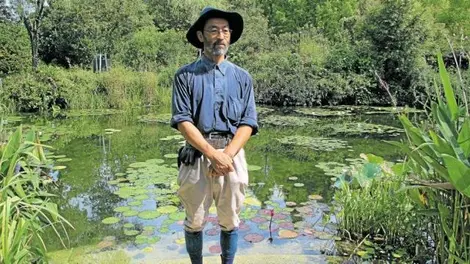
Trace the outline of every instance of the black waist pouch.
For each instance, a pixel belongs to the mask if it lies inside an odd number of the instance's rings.
[[[177,160],[178,168],[183,164],[187,166],[196,164],[195,163],[196,159],[201,157],[202,153],[198,150],[191,146],[192,145],[187,144],[179,149],[178,152],[178,156]]]

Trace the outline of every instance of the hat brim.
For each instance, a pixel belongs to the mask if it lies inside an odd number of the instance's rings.
[[[238,13],[234,12],[228,12],[216,9],[212,9],[201,15],[198,19],[189,29],[186,35],[187,40],[194,46],[202,50],[204,46],[202,42],[198,39],[197,35],[197,31],[202,31],[203,28],[207,20],[211,18],[222,18],[228,20],[229,26],[232,31],[230,39],[230,44],[234,43],[241,37],[243,30],[244,24],[242,16]]]

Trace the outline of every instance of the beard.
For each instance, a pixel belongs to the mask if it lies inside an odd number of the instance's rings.
[[[211,54],[215,56],[219,56],[226,55],[228,51],[229,45],[227,44],[221,43],[220,41],[216,41],[212,43],[210,43],[204,36],[204,50]],[[218,44],[222,44],[224,46],[218,46]]]

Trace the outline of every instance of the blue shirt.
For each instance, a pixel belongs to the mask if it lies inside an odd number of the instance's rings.
[[[239,126],[244,125],[250,126],[253,130],[252,135],[256,134],[258,130],[256,107],[255,106],[253,86],[251,77],[247,71],[232,63],[226,60],[218,65],[209,60],[205,56],[201,56],[198,60],[179,69],[175,75],[173,87],[172,104],[172,113],[171,126],[177,129],[177,124],[184,121],[188,121],[194,124],[198,128],[201,133],[206,134],[212,132],[225,132],[234,134]]]

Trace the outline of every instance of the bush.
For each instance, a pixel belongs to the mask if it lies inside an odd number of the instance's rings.
[[[12,102],[16,110],[24,112],[44,112],[53,108],[88,109],[119,108],[147,105],[159,105],[170,106],[171,91],[169,87],[167,74],[158,75],[151,72],[142,73],[129,71],[124,68],[117,67],[108,72],[100,73],[95,73],[77,68],[67,70],[53,66],[41,66],[38,72],[26,72],[22,74],[8,76],[4,81],[4,90],[1,95],[2,102]]]

